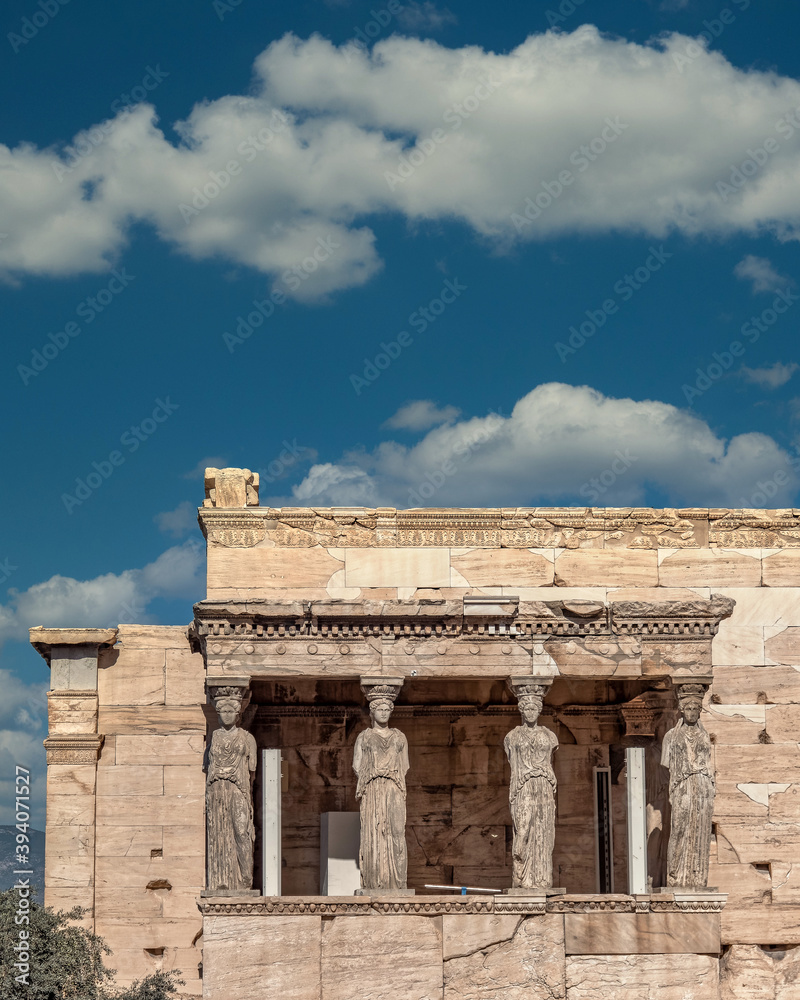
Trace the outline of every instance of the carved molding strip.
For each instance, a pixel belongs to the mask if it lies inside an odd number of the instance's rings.
[[[397,510],[392,508],[274,508],[251,506],[224,507],[204,506],[198,514],[202,529],[210,542],[231,547],[250,547],[264,540],[268,534],[281,546],[343,545],[365,547],[466,546],[575,549],[596,544],[632,549],[727,547],[800,547],[800,509],[765,510],[737,509],[566,508],[440,509]]]
[[[734,600],[714,594],[710,600],[659,602],[618,602],[607,606],[599,617],[587,618],[575,613],[570,602],[529,602],[519,604],[512,618],[479,620],[464,611],[464,605],[457,601],[294,602],[290,604],[266,600],[232,601],[203,601],[194,606],[193,636],[200,641],[235,638],[250,641],[314,638],[339,640],[373,637],[394,640],[459,639],[464,638],[506,642],[534,637],[572,642],[606,637],[610,643],[629,639],[710,640],[717,632],[721,621],[733,612]],[[601,656],[614,650],[599,648]]]
[[[282,915],[297,914],[320,915],[412,914],[433,915],[446,913],[509,914],[580,913],[721,912],[727,897],[720,893],[709,900],[662,900],[650,897],[617,896],[605,899],[602,895],[570,899],[561,897],[542,899],[516,899],[512,896],[492,896],[413,897],[405,899],[365,899],[354,896],[353,901],[336,898],[328,901],[323,897],[305,899],[270,897],[249,897],[238,900],[198,899],[198,906],[203,915]]]
[[[105,737],[100,734],[55,734],[47,737],[43,742],[46,752],[47,765],[56,764],[96,764]]]

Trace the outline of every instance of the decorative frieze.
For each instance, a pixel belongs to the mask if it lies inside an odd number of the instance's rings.
[[[784,548],[800,546],[800,509],[769,510],[610,508],[425,509],[399,510],[392,508],[258,508],[256,476],[248,470],[207,470],[206,477],[206,499],[198,517],[210,542],[230,547],[251,547],[268,537],[276,545],[284,547],[342,546],[353,547],[613,548],[631,549],[688,548]],[[235,522],[229,520],[232,514],[239,515]]]
[[[425,896],[371,899],[365,896],[349,898],[337,897],[261,897],[225,898],[201,897],[197,904],[203,915],[251,915],[274,916],[297,915],[330,915],[405,914],[416,915],[461,914],[511,914],[532,915],[550,913],[604,913],[692,912],[719,913],[725,905],[727,894],[721,893],[679,898],[648,896],[603,895],[543,896],[458,896]]]
[[[72,765],[79,764],[96,764],[104,739],[104,735],[91,733],[73,734],[59,733],[47,737],[43,742],[46,752],[47,765],[66,764]]]

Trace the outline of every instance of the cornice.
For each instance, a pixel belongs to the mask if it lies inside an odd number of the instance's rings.
[[[232,508],[205,506],[198,511],[201,528],[209,542],[232,547],[250,547],[269,538],[280,546],[342,545],[364,547],[462,546],[501,547],[625,548],[800,547],[800,509],[652,508],[427,508],[406,510],[391,508],[279,508],[248,506]]]

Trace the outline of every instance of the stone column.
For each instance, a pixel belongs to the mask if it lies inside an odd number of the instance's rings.
[[[255,838],[253,796],[253,785],[257,764],[257,749],[254,736],[241,726],[242,718],[250,699],[250,677],[220,677],[206,678],[208,693],[218,717],[218,727],[213,730],[208,741],[204,758],[204,769],[206,773],[206,889],[202,895],[260,895],[259,891],[253,889],[253,873]]]
[[[553,889],[552,859],[555,837],[555,804],[556,780],[551,758],[559,743],[552,731],[538,724],[544,698],[553,680],[552,676],[526,676],[510,676],[508,685],[518,701],[523,723],[506,735],[503,745],[511,766],[510,805],[514,830],[512,888],[504,891],[514,894],[543,895],[564,893],[564,888]]]
[[[362,731],[357,738],[354,749],[353,766],[358,778],[356,796],[360,803],[360,860],[361,888],[356,895],[400,894],[411,895],[415,892],[407,888],[407,848],[405,836],[406,816],[406,774],[409,768],[407,739],[404,734],[388,725],[395,701],[403,683],[402,677],[361,677],[361,687],[369,703],[372,728]]]
[[[94,930],[96,773],[104,735],[98,732],[97,668],[99,650],[113,646],[117,636],[117,629],[46,629],[39,627],[30,629],[30,641],[51,667],[51,686],[48,695],[48,736],[44,743],[47,754],[47,807],[44,885],[46,905],[59,909],[79,905],[85,908],[84,925]]]

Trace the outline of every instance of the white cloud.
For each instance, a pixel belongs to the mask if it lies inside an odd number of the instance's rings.
[[[403,4],[397,16],[398,23],[405,31],[416,32],[440,30],[444,26],[458,23],[458,17],[448,8],[439,8],[429,0],[421,3],[412,0]]]
[[[159,513],[155,515],[154,519],[160,530],[178,538],[188,534],[196,528],[197,522],[197,506],[189,501],[183,501],[173,510]]]
[[[758,484],[783,469],[787,484],[774,493],[774,505],[779,506],[794,497],[798,482],[786,452],[768,435],[747,432],[725,441],[703,421],[684,410],[660,401],[610,398],[590,388],[550,383],[538,386],[517,402],[508,418],[493,413],[434,428],[411,448],[386,440],[373,451],[346,453],[339,462],[314,466],[285,503],[310,505],[417,506],[508,506],[571,501],[599,506],[640,505],[651,488],[676,505],[760,506],[750,499],[758,492]]]
[[[785,364],[777,362],[772,365],[754,369],[743,365],[740,372],[747,380],[756,384],[765,389],[773,389],[778,388],[787,383],[800,366],[796,363]]]
[[[461,412],[457,407],[451,406],[439,408],[431,400],[415,400],[406,404],[384,423],[384,427],[395,429],[405,429],[413,431],[425,430],[440,424],[450,422],[458,417]]]
[[[140,569],[126,570],[119,574],[107,573],[86,581],[58,575],[22,591],[10,589],[8,602],[0,607],[0,643],[9,639],[27,640],[29,627],[39,625],[54,627],[111,627],[121,622],[147,623],[147,605],[156,597],[180,597],[195,598],[205,590],[202,572],[204,561],[203,547],[194,538],[182,544],[166,550],[153,562]]]
[[[751,255],[747,255],[734,267],[734,274],[739,279],[752,282],[752,293],[763,292],[772,292],[792,284],[792,280],[776,271],[771,262],[766,258]]]
[[[800,107],[800,82],[774,73],[742,70],[684,36],[672,34],[645,46],[604,35],[588,24],[571,33],[535,34],[504,55],[472,46],[451,50],[428,40],[391,36],[368,52],[352,43],[339,49],[317,35],[302,41],[288,34],[257,57],[254,92],[196,104],[186,120],[177,124],[178,145],[164,137],[151,106],[141,105],[107,123],[108,133],[91,128],[78,138],[84,156],[60,155],[58,148],[0,147],[0,212],[7,238],[0,242],[0,272],[8,277],[103,271],[125,246],[132,223],[147,222],[169,243],[195,259],[218,257],[265,272],[286,295],[308,300],[365,283],[381,266],[370,218],[401,214],[409,221],[458,220],[496,247],[568,233],[627,232],[662,239],[672,230],[711,235],[774,232],[781,240],[797,238],[800,215],[800,153],[789,140],[797,129],[787,116]],[[770,138],[776,149],[732,186],[732,170],[761,149]],[[534,222],[513,223],[536,196],[546,207]],[[405,180],[387,181],[411,155],[419,164]],[[559,176],[566,169],[574,179],[558,194]]]

